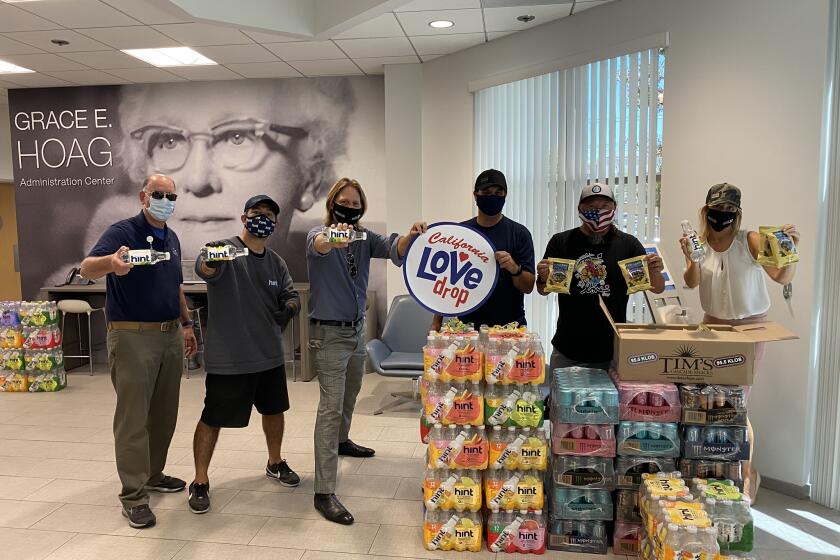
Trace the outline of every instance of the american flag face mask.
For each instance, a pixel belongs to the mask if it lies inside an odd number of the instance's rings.
[[[588,225],[594,232],[602,232],[607,230],[614,221],[615,211],[614,209],[608,211],[599,209],[587,209],[589,210],[579,211],[579,216],[582,222]]]

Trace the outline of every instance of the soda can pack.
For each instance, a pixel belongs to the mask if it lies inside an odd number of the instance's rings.
[[[619,393],[620,407],[620,419],[630,421],[673,422],[679,422],[681,417],[681,405],[679,392],[676,385],[672,384],[617,381],[616,385]]]
[[[624,456],[663,457],[680,457],[680,442],[677,423],[636,422],[622,421],[619,426],[617,433],[617,454]]]
[[[555,517],[570,520],[595,520],[612,521],[614,513],[612,495],[609,490],[595,490],[557,487],[553,487],[552,492],[552,513]]]
[[[637,490],[642,481],[643,474],[653,474],[661,472],[672,472],[677,470],[674,458],[654,457],[624,456],[616,458],[616,484],[617,488],[622,489]]]
[[[615,471],[612,459],[599,457],[557,456],[554,459],[552,477],[554,486],[559,487],[583,489],[594,489],[613,490],[615,486]]]
[[[555,369],[552,378],[552,388],[553,418],[561,423],[580,424],[617,424],[619,420],[619,397],[617,389],[606,371],[587,368],[572,367]]]
[[[743,483],[742,463],[739,461],[720,461],[700,459],[693,459],[681,458],[679,462],[679,469],[687,479],[694,478],[724,480],[732,480],[737,486],[742,487]]]
[[[726,427],[706,426],[693,426],[689,425],[683,427],[683,457],[687,459],[703,459],[721,461],[735,461],[748,460],[750,455],[750,443],[748,439],[748,430],[744,427],[730,426]]]
[[[614,428],[612,425],[572,424],[563,424],[552,421],[552,450],[557,455],[567,455],[605,457],[614,457],[616,453],[616,444]]]
[[[615,495],[615,519],[617,522],[636,523],[642,523],[642,519],[638,501],[638,492],[635,490],[618,490]]]
[[[613,551],[615,555],[638,556],[640,550],[640,546],[643,530],[641,523],[632,523],[617,521],[614,528],[613,545]]]
[[[552,515],[549,525],[549,536],[548,549],[578,553],[601,554],[607,554],[609,543],[606,523],[602,521],[588,521],[561,519]]]
[[[681,385],[680,394],[683,403],[682,420],[683,424],[704,425],[737,426],[747,426],[747,402],[745,389],[740,386],[710,385]]]

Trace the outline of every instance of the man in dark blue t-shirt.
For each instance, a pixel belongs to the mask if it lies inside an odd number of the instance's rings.
[[[496,250],[495,256],[500,268],[498,282],[488,298],[480,307],[460,317],[463,322],[473,324],[476,329],[483,325],[494,326],[515,322],[525,326],[524,294],[532,293],[535,283],[535,260],[533,242],[529,230],[524,226],[504,216],[502,212],[507,192],[506,178],[502,172],[494,169],[487,169],[478,176],[474,188],[474,195],[478,209],[478,216],[461,223],[482,233],[490,240]],[[432,327],[439,331],[443,317],[435,315]]]
[[[157,520],[148,505],[148,491],[175,492],[185,489],[185,481],[163,474],[170,442],[175,429],[178,411],[180,384],[184,355],[191,356],[196,353],[196,341],[182,288],[181,252],[178,237],[165,223],[172,214],[177,197],[172,179],[162,175],[150,175],[138,195],[143,209],[139,214],[111,225],[81,264],[83,278],[94,279],[106,276],[106,301],[107,337],[110,372],[117,398],[113,428],[117,469],[122,485],[123,514],[134,528],[151,527]]]

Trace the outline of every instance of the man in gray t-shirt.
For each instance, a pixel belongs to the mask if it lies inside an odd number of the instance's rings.
[[[248,200],[241,217],[244,227],[240,236],[208,243],[196,260],[196,273],[208,283],[208,323],[205,349],[206,371],[205,405],[194,435],[195,478],[189,489],[189,507],[193,513],[206,513],[210,507],[208,468],[221,427],[244,427],[248,425],[253,406],[261,414],[269,455],[265,474],[286,487],[297,486],[301,480],[280,456],[284,426],[284,413],[289,407],[282,336],[283,328],[299,312],[300,304],[285,262],[278,254],[266,247],[266,240],[275,228],[279,207],[269,196],[259,195]],[[216,260],[221,253],[223,260]]]

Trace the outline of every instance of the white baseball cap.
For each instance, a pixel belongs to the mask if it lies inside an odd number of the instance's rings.
[[[594,183],[585,186],[582,191],[579,201],[580,204],[586,199],[598,196],[605,197],[615,202],[615,200],[612,189],[608,185],[600,183]]]

